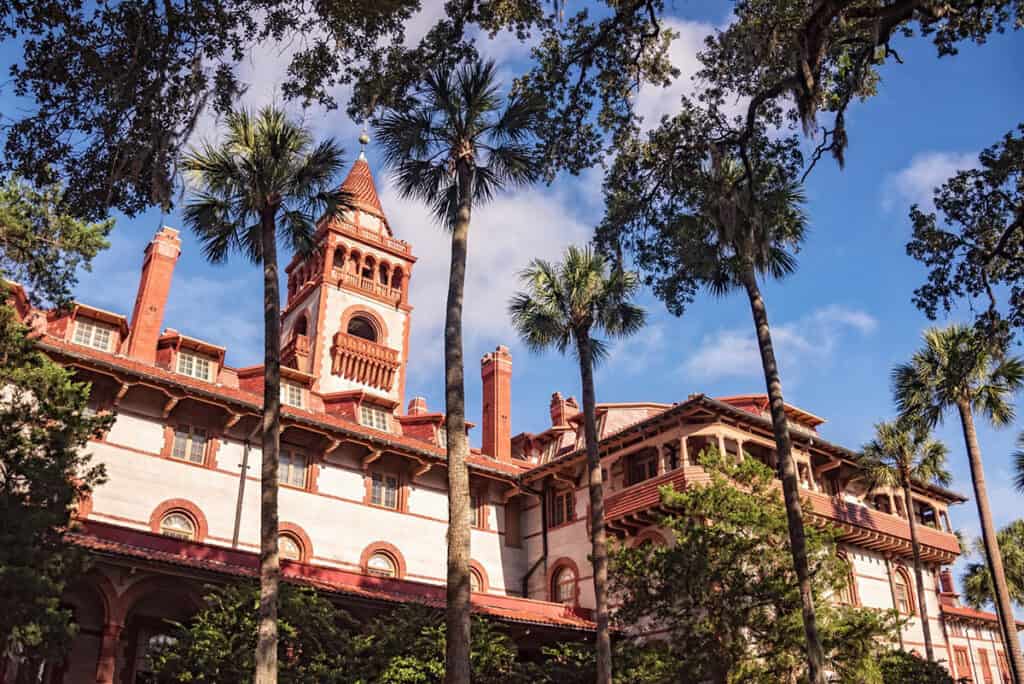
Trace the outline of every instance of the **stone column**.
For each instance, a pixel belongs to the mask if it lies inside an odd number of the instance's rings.
[[[113,623],[104,624],[102,632],[102,637],[96,669],[96,684],[114,684],[118,646],[120,642],[120,636],[124,625]]]

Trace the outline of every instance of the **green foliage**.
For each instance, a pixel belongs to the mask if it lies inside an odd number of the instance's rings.
[[[931,319],[935,319],[940,310],[948,313],[961,299],[979,303],[977,325],[991,334],[1002,335],[1024,327],[1024,172],[1024,123],[1008,133],[1001,141],[980,153],[978,168],[959,171],[934,191],[935,212],[925,212],[916,203],[910,210],[914,236],[907,245],[907,253],[929,269],[927,282],[914,291],[914,303]]]
[[[928,429],[921,425],[911,425],[899,420],[888,422],[881,422],[875,425],[875,437],[865,445],[859,457],[859,464],[863,470],[863,477],[870,490],[882,487],[908,488],[915,483],[932,483],[948,486],[953,479],[947,467],[948,448],[941,442],[931,439]]]
[[[92,465],[85,449],[90,438],[111,424],[112,417],[91,417],[86,413],[89,385],[72,381],[72,374],[37,351],[10,306],[0,304],[0,522],[0,651],[32,659],[61,659],[74,634],[70,612],[59,604],[66,584],[84,571],[84,556],[63,541],[76,505],[105,479],[102,466]],[[0,302],[7,296],[0,285]]]
[[[946,669],[940,664],[928,661],[918,656],[902,651],[892,650],[882,656],[879,662],[879,666],[884,684],[953,684],[953,680]]]
[[[494,62],[474,59],[453,66],[444,65],[428,72],[411,95],[411,105],[406,109],[388,109],[375,128],[388,166],[393,169],[399,191],[404,197],[420,199],[429,205],[436,219],[449,229],[453,229],[460,203],[467,198],[473,207],[486,203],[505,187],[528,185],[537,179],[540,167],[532,146],[539,112],[537,99],[513,94],[506,100],[501,95]],[[468,174],[468,197],[464,198],[459,175],[464,171]]]
[[[27,285],[31,298],[61,304],[68,302],[79,268],[89,270],[91,259],[108,246],[106,238],[114,224],[113,218],[92,224],[78,220],[64,211],[65,201],[63,189],[57,184],[37,189],[17,178],[8,178],[0,188],[0,276]]]
[[[638,331],[645,323],[645,311],[630,301],[638,292],[640,284],[636,274],[618,269],[610,270],[604,257],[588,248],[568,247],[563,263],[553,264],[543,260],[535,260],[519,275],[527,291],[517,293],[510,302],[509,309],[513,322],[527,346],[538,352],[554,346],[561,354],[571,349],[575,351],[577,338],[585,334],[589,337],[594,327],[613,337],[625,337]],[[591,363],[604,357],[608,353],[601,340],[589,339],[592,355]]]
[[[1001,427],[1012,423],[1015,414],[1011,399],[1024,384],[1024,358],[1009,355],[1009,342],[1001,338],[992,338],[977,330],[957,324],[943,328],[930,328],[924,332],[924,346],[914,353],[910,362],[896,367],[892,373],[895,399],[902,417],[912,421],[922,421],[927,427],[933,427],[942,420],[944,413],[963,404],[986,417],[994,426]]]
[[[443,680],[445,656],[445,624],[440,611],[414,603],[379,612],[370,620],[358,621],[313,589],[283,585],[279,617],[279,681],[360,684],[426,684]],[[175,624],[172,633],[174,640],[152,655],[152,662],[159,682],[251,682],[253,677],[258,591],[248,583],[217,588],[208,592],[205,608],[186,624]],[[521,663],[515,645],[501,629],[486,620],[475,618],[473,628],[474,637],[471,658],[474,681],[483,684],[524,684],[534,681],[532,666]]]
[[[335,178],[343,166],[342,150],[332,137],[315,144],[308,129],[290,120],[282,110],[269,105],[255,114],[242,110],[230,111],[226,118],[226,136],[218,145],[206,140],[184,158],[182,165],[194,190],[183,214],[183,221],[196,232],[206,257],[213,263],[224,262],[231,251],[238,251],[254,262],[261,263],[263,220],[271,220],[280,235],[296,253],[310,251],[317,221],[324,215],[335,215],[352,203],[349,195],[333,188]]]
[[[702,288],[718,296],[745,285],[753,277],[781,278],[793,271],[806,228],[802,189],[797,177],[803,160],[796,137],[771,137],[759,123],[746,158],[724,156],[716,141],[723,133],[720,120],[703,107],[684,100],[680,115],[667,119],[644,139],[635,137],[622,147],[604,183],[606,211],[594,237],[600,250],[613,254],[630,253],[656,294],[674,314],[681,315]]]
[[[670,510],[661,523],[674,537],[674,545],[617,549],[612,558],[612,589],[620,605],[614,618],[621,624],[655,624],[667,626],[665,664],[672,669],[672,677],[663,681],[779,682],[799,676],[805,665],[803,652],[804,638],[798,585],[788,547],[788,526],[784,507],[770,469],[749,456],[737,465],[722,459],[714,448],[703,452],[700,460],[711,476],[710,483],[679,492],[667,487],[662,492],[663,502]],[[897,618],[890,613],[830,605],[827,599],[841,590],[848,578],[848,567],[835,553],[836,533],[823,527],[807,526],[806,537],[819,628],[830,667],[843,675],[843,681],[877,681],[872,664],[882,649],[882,639],[892,637]]]
[[[289,0],[212,0],[207,2],[124,0],[97,3],[0,1],[0,39],[20,39],[24,53],[12,69],[14,93],[31,99],[32,104],[5,132],[4,166],[41,186],[63,177],[67,184],[67,206],[79,216],[98,219],[114,206],[130,216],[152,205],[170,206],[173,196],[177,161],[204,110],[226,113],[247,85],[239,80],[238,67],[254,48],[278,41],[295,42],[282,91],[286,97],[335,105],[330,93],[371,64],[381,60],[389,47],[402,41],[405,21],[421,6],[417,0],[343,0],[311,4]]]
[[[1024,520],[1015,520],[998,531],[997,538],[1003,562],[1010,599],[1019,605],[1024,606]],[[985,551],[980,539],[973,546],[973,556],[981,560],[972,560],[965,569],[961,577],[966,602],[975,608],[983,609],[994,601],[994,592],[989,571],[985,559]]]

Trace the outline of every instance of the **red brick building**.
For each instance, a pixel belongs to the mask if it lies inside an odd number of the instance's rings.
[[[116,424],[90,447],[95,460],[105,464],[109,478],[78,511],[80,526],[69,537],[96,557],[95,569],[67,592],[82,630],[66,663],[48,673],[50,681],[130,684],[145,677],[147,646],[162,637],[165,618],[184,619],[199,605],[203,585],[257,575],[260,457],[257,430],[262,393],[262,367],[227,367],[224,347],[165,328],[164,311],[181,245],[177,231],[164,227],[146,249],[132,318],[77,302],[68,313],[34,310],[22,296],[15,303],[47,353],[93,385],[91,409],[117,412]],[[280,540],[285,578],[319,587],[355,613],[410,600],[443,606],[447,507],[443,415],[418,397],[405,397],[412,309],[408,296],[416,260],[410,245],[397,238],[377,195],[368,163],[360,157],[343,184],[359,198],[357,210],[319,226],[313,255],[290,263],[283,329]],[[593,605],[580,407],[573,398],[551,395],[551,425],[539,434],[511,433],[512,356],[500,346],[481,360],[483,391],[482,446],[469,457],[474,510],[472,539],[474,610],[504,622],[523,643],[587,635]],[[1007,670],[993,615],[960,607],[944,568],[960,554],[947,508],[966,499],[940,487],[920,486],[909,503],[896,492],[865,493],[849,450],[825,441],[817,431],[824,419],[789,406],[801,484],[817,518],[840,526],[853,583],[843,601],[882,608],[896,607],[912,618],[902,636],[904,647],[924,652],[910,560],[909,514],[921,521],[930,619],[939,657],[976,682],[1000,681]],[[672,405],[642,402],[598,405],[609,529],[627,542],[672,542],[656,525],[659,485],[700,483],[707,476],[692,459],[705,446],[774,464],[774,444],[763,395],[713,398],[698,394]]]

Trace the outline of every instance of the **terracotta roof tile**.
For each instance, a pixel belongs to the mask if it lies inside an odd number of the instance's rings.
[[[386,222],[386,218],[378,195],[369,165],[365,158],[361,155],[354,164],[348,175],[339,188],[352,194],[358,207],[380,218]]]
[[[95,553],[171,564],[219,574],[258,578],[258,555],[251,552],[184,540],[87,519],[66,536],[70,542]],[[439,607],[445,605],[445,586],[405,580],[373,577],[341,569],[283,561],[282,576],[287,580],[362,599],[399,603],[417,602]],[[591,631],[596,627],[584,610],[575,610],[559,604],[510,596],[479,594],[472,597],[473,611],[506,620],[576,630]]]

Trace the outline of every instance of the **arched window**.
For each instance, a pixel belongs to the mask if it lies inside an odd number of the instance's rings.
[[[381,263],[378,270],[378,279],[380,284],[384,285],[388,285],[389,281],[390,271],[389,265],[385,263]]]
[[[400,268],[396,267],[392,273],[391,286],[392,288],[400,291],[402,289],[403,277],[404,276],[403,272]]]
[[[845,553],[841,552],[837,554],[844,565],[846,582],[836,598],[839,603],[845,605],[854,606],[858,605],[858,598],[854,568]]]
[[[308,335],[308,314],[303,314],[298,320],[295,325],[294,330],[295,335]]]
[[[471,592],[482,592],[484,584],[480,571],[475,568],[470,568],[470,580]]]
[[[576,591],[577,579],[575,571],[570,566],[564,566],[556,570],[553,576],[551,590],[552,600],[555,602],[570,605],[575,604],[576,600]]]
[[[164,535],[181,539],[192,540],[196,539],[196,523],[186,512],[176,510],[167,513],[161,518],[160,525],[160,533]]]
[[[293,561],[300,562],[303,556],[303,552],[302,543],[292,534],[286,533],[280,535],[278,539],[279,554],[281,558]]]
[[[345,261],[345,249],[343,246],[339,246],[333,251],[332,268],[337,269],[343,269]]]
[[[903,615],[915,615],[912,590],[909,575],[903,568],[897,568],[893,575],[893,590],[895,606],[899,613]]]
[[[393,578],[398,576],[398,565],[394,558],[389,554],[383,551],[377,551],[370,556],[366,563],[366,573],[377,576]]]
[[[372,256],[367,256],[364,261],[361,273],[361,277],[372,279],[375,271],[376,261]]]
[[[349,321],[346,332],[351,335],[374,342],[377,342],[377,332],[375,326],[366,318],[362,316],[355,316]]]

